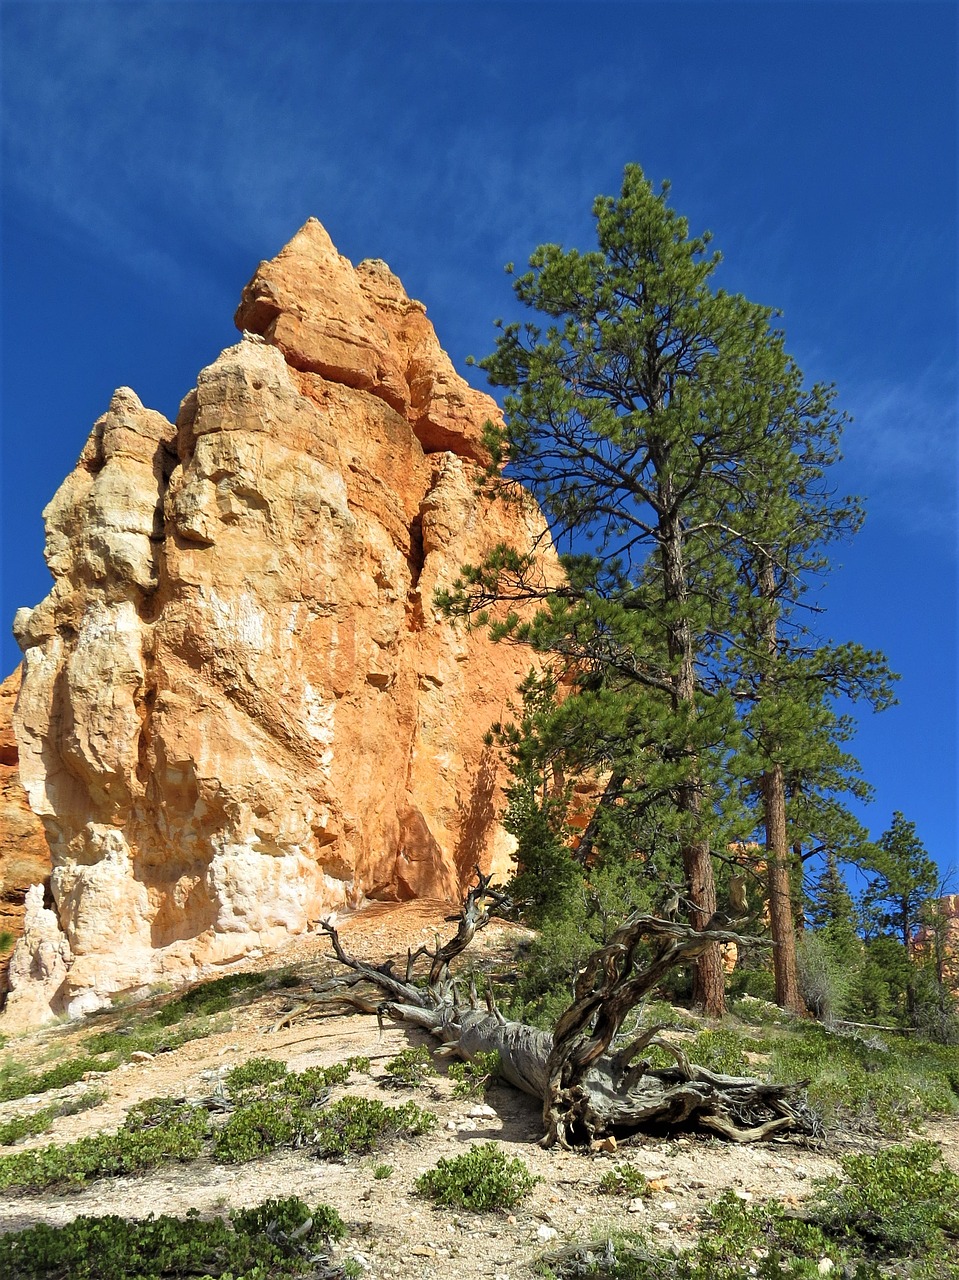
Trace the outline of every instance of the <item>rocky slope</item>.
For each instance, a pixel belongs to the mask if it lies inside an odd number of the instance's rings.
[[[323,914],[364,898],[457,897],[474,863],[507,862],[510,841],[495,820],[499,766],[483,735],[502,714],[531,655],[450,625],[434,607],[434,593],[498,541],[523,546],[546,530],[533,502],[504,505],[477,496],[483,425],[497,406],[457,376],[418,303],[380,261],[350,265],[312,218],[275,260],[261,264],[236,312],[243,339],[201,372],[173,424],[121,388],[96,424],[77,465],[44,512],[53,591],[35,610],[20,609],[14,626],[26,661],[16,720],[22,782],[51,842],[53,913],[35,895],[11,971],[8,1023],[93,1009],[112,993],[195,974],[280,945]]]

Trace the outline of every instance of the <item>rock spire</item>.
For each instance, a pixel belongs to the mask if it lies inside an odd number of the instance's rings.
[[[280,945],[327,913],[368,898],[457,897],[474,864],[506,866],[511,842],[497,822],[499,765],[483,734],[503,713],[532,655],[449,624],[434,607],[434,594],[497,542],[523,546],[546,531],[535,503],[496,504],[476,495],[484,423],[498,407],[455,373],[424,312],[379,260],[351,266],[312,218],[274,260],[260,264],[235,316],[244,338],[201,372],[173,424],[120,388],[44,515],[53,590],[36,608],[19,610],[14,627],[24,653],[24,678],[15,719],[23,785],[51,843],[53,911],[36,898],[12,968],[7,1020],[94,1009],[112,994],[162,980],[178,981]],[[41,943],[51,964],[34,964]]]

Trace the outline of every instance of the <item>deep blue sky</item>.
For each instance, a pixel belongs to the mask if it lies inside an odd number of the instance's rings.
[[[867,496],[869,519],[824,594],[823,634],[883,649],[901,675],[898,707],[863,722],[856,748],[878,797],[864,816],[877,836],[901,808],[959,890],[956,827],[956,5],[952,3],[439,3],[20,3],[2,0],[3,674],[19,660],[8,626],[16,606],[36,604],[48,590],[40,512],[72,465],[115,385],[131,385],[146,404],[172,416],[199,369],[235,338],[230,316],[259,259],[272,256],[310,214],[319,217],[348,258],[384,257],[427,309],[457,367],[493,346],[493,318],[511,312],[504,262],[522,263],[540,241],[592,247],[591,198],[618,190],[624,164],[638,161],[653,180],[672,179],[672,202],[723,251],[722,285],[783,310],[790,349],[810,378],[837,381],[842,406],[855,416],[837,486]]]

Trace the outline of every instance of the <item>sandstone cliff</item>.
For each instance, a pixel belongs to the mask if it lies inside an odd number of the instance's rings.
[[[42,825],[29,806],[19,776],[17,746],[12,723],[14,704],[20,685],[19,668],[0,684],[0,941],[0,997],[6,991],[9,946],[5,939],[18,937],[22,933],[26,891],[32,885],[43,884],[50,875],[50,855]]]
[[[535,504],[491,504],[475,494],[483,424],[498,408],[457,376],[424,314],[382,262],[348,263],[312,218],[274,261],[260,264],[235,317],[244,339],[203,370],[172,425],[122,388],[94,428],[77,465],[44,512],[53,591],[36,609],[18,611],[15,627],[26,661],[16,720],[22,781],[52,845],[55,915],[34,898],[12,972],[7,1019],[91,1009],[109,995],[279,946],[321,915],[364,898],[456,897],[475,862],[506,864],[510,842],[496,821],[498,762],[482,736],[502,712],[531,656],[448,624],[433,606],[434,592],[497,541],[524,545],[545,531]]]

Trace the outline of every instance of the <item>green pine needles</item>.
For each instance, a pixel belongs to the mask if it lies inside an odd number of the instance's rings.
[[[775,994],[780,1006],[802,1013],[794,939],[794,887],[803,846],[839,848],[846,857],[866,839],[842,801],[867,794],[857,763],[845,748],[853,731],[844,703],[856,698],[879,710],[891,703],[893,678],[883,656],[851,643],[825,644],[808,626],[810,597],[828,571],[831,544],[853,535],[863,522],[860,500],[838,496],[830,475],[847,422],[831,385],[809,384],[788,352],[774,311],[717,287],[718,253],[670,205],[668,183],[656,190],[637,165],[629,165],[619,195],[594,201],[596,247],[589,252],[542,244],[512,285],[528,319],[499,326],[495,350],[479,364],[504,392],[504,421],[487,429],[490,489],[510,501],[517,481],[537,496],[562,555],[563,583],[536,549],[499,547],[437,598],[446,611],[486,622],[493,637],[531,644],[546,668],[525,682],[517,718],[497,735],[514,769],[506,821],[519,841],[516,884],[536,924],[555,918],[600,869],[635,863],[638,853],[653,900],[673,901],[698,929],[725,904],[718,890],[720,857],[733,841],[763,842],[766,912],[774,942]],[[724,976],[717,947],[696,959],[691,996],[712,1017],[725,1012]],[[604,779],[585,826],[576,822],[576,783]]]

